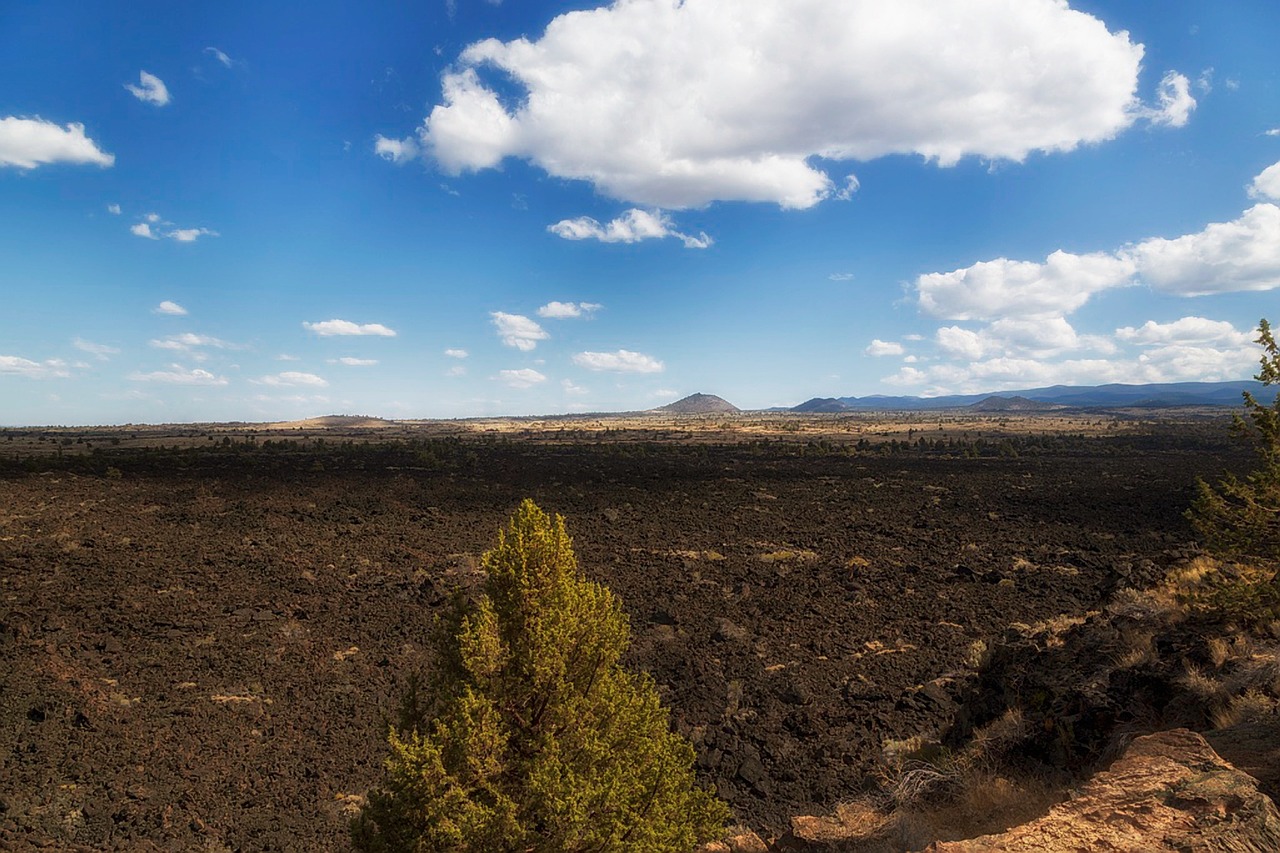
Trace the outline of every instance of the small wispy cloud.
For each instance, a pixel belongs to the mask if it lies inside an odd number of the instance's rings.
[[[327,380],[315,374],[296,371],[286,371],[277,374],[263,376],[253,381],[257,384],[261,384],[276,387],[327,387],[329,384]]]
[[[188,369],[180,365],[174,364],[166,371],[156,371],[148,373],[136,372],[129,375],[129,381],[150,382],[169,384],[205,386],[224,386],[228,384],[228,380],[211,372],[198,368]]]
[[[878,339],[873,339],[871,343],[865,348],[864,353],[872,357],[895,356],[903,355],[905,351],[902,345],[896,342],[888,342]]]
[[[849,272],[841,272],[837,273],[833,273],[828,276],[829,280],[838,282],[845,281],[850,281],[855,278],[854,274]]]
[[[143,215],[142,220],[129,228],[130,232],[137,236],[153,240],[165,238],[184,243],[191,243],[204,236],[220,236],[218,232],[204,227],[190,228],[176,228],[172,222],[164,220],[159,214],[153,212]]]
[[[405,163],[416,158],[421,152],[420,146],[413,137],[407,137],[400,139],[388,138],[379,134],[375,136],[374,153],[381,158],[397,164]]]
[[[327,359],[328,363],[335,364],[340,364],[346,366],[371,366],[376,365],[380,362],[376,359],[365,359],[349,356],[333,359]]]
[[[108,360],[110,356],[120,352],[119,348],[92,342],[78,337],[73,340],[73,346],[78,349],[94,356],[98,359],[104,361]]]
[[[395,337],[397,333],[387,326],[377,323],[360,324],[342,319],[332,319],[326,321],[301,323],[304,328],[319,336],[325,337],[332,336],[372,336]]]
[[[508,314],[503,312],[490,312],[491,319],[503,344],[525,352],[533,350],[539,341],[548,339],[550,335],[535,321],[523,315]]]
[[[210,46],[204,49],[204,53],[209,54],[225,67],[230,68],[234,63],[232,59],[223,51],[215,47]]]
[[[120,204],[111,203],[113,204],[108,204],[106,208],[109,213],[113,215],[121,215],[122,211]]]
[[[153,309],[153,313],[162,315],[179,316],[185,316],[189,313],[184,307],[177,303],[169,300],[164,300]]]
[[[125,88],[141,101],[158,106],[164,106],[171,102],[170,94],[164,82],[158,77],[144,70],[139,75],[140,81],[138,85],[129,83],[123,84]]]
[[[526,389],[546,381],[547,377],[541,373],[530,368],[500,370],[497,378],[510,387],[518,389]]]
[[[598,303],[582,302],[566,302],[552,301],[537,309],[537,316],[549,319],[563,319],[578,318],[590,315],[604,306]]]
[[[204,348],[211,348],[233,350],[242,349],[243,347],[223,340],[216,337],[187,332],[168,336],[164,338],[150,340],[149,345],[154,348],[165,350],[188,353]]]
[[[582,352],[574,355],[572,360],[576,365],[590,370],[625,373],[661,373],[665,368],[663,362],[643,353],[621,349],[614,352]]]
[[[54,359],[38,362],[21,357],[0,355],[0,376],[11,375],[37,380],[69,377],[70,373],[65,362],[60,359]]]
[[[459,359],[464,359],[468,358],[469,354],[467,350],[458,348],[451,348],[444,351],[444,355],[450,358]]]
[[[660,211],[648,211],[632,208],[604,225],[590,216],[563,220],[546,227],[549,232],[564,239],[577,241],[590,239],[606,243],[620,243],[629,244],[651,239],[678,238],[687,249],[706,249],[714,243],[713,239],[704,232],[692,235],[678,231],[670,217]]]

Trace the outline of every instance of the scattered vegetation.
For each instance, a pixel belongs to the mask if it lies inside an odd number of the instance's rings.
[[[581,577],[562,518],[552,519],[526,499],[481,564],[486,574],[483,595],[473,604],[460,599],[440,634],[437,669],[420,685],[412,686],[389,736],[391,751],[384,786],[374,791],[353,826],[353,841],[361,851],[449,851],[550,853],[557,851],[685,851],[722,833],[728,807],[694,783],[692,746],[671,729],[652,680],[618,665],[628,643],[628,626],[619,599],[603,586]]]

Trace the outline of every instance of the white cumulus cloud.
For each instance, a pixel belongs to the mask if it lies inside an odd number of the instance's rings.
[[[303,327],[321,337],[336,336],[375,336],[392,337],[396,336],[396,332],[384,325],[376,323],[360,324],[340,319],[332,319],[327,321],[313,322],[302,322]]]
[[[1186,296],[1202,296],[1216,293],[1271,290],[1280,287],[1280,206],[1268,203],[1254,205],[1234,221],[1208,224],[1202,231],[1172,239],[1153,238],[1121,250],[1120,255],[1136,263],[1141,278],[1155,290]]]
[[[643,353],[620,349],[614,352],[581,352],[574,355],[572,360],[576,365],[590,370],[626,373],[661,373],[665,368],[663,362]]]
[[[141,101],[158,106],[166,106],[170,101],[170,94],[164,82],[158,77],[144,70],[140,72],[140,83],[137,85],[129,83],[123,84],[125,88]]]
[[[130,227],[130,232],[137,236],[149,239],[155,240],[159,239],[158,234],[154,233],[148,222],[140,222]]]
[[[1140,345],[1224,344],[1235,346],[1246,346],[1253,342],[1253,333],[1238,331],[1231,323],[1192,316],[1188,316],[1169,323],[1159,323],[1155,321],[1148,321],[1140,327],[1123,327],[1116,330],[1115,335],[1118,340]]]
[[[894,342],[888,342],[878,339],[873,339],[871,343],[865,348],[864,354],[875,357],[890,356],[899,356],[904,354],[904,348],[900,343]]]
[[[444,355],[450,358],[459,359],[466,359],[469,355],[468,351],[464,349],[454,348],[444,350]]]
[[[916,283],[919,307],[928,314],[954,320],[984,320],[1004,316],[1045,317],[1065,315],[1081,307],[1094,293],[1129,283],[1135,271],[1133,261],[1104,253],[1080,255],[1056,250],[1041,263],[1000,258],[945,273],[931,273],[919,276]]]
[[[1254,198],[1280,201],[1280,161],[1265,169],[1253,179],[1248,189],[1249,196]]]
[[[95,142],[86,136],[83,123],[68,123],[65,127],[37,118],[8,117],[0,118],[0,166],[30,169],[43,165],[57,163],[90,164],[106,167],[114,166],[115,156],[102,151]]]
[[[563,220],[547,227],[549,232],[568,240],[584,240],[591,239],[607,243],[634,243],[649,239],[678,238],[686,248],[706,249],[715,242],[704,231],[696,236],[683,233],[675,229],[670,218],[659,211],[651,212],[633,208],[604,225],[589,216]]]
[[[164,315],[177,316],[184,316],[188,314],[187,309],[175,302],[168,300],[164,300],[153,309],[153,313]]]
[[[535,321],[525,316],[491,311],[491,319],[503,344],[521,351],[531,351],[536,348],[538,342],[550,338],[549,334]]]
[[[451,173],[495,167],[506,157],[524,158],[556,177],[585,180],[610,197],[661,208],[688,208],[719,200],[763,201],[800,209],[854,189],[856,184],[839,185],[812,160],[866,160],[893,154],[916,154],[948,166],[967,156],[1020,161],[1032,152],[1057,152],[1112,138],[1142,117],[1175,125],[1190,108],[1178,77],[1161,81],[1156,108],[1142,106],[1136,92],[1144,48],[1091,15],[1070,8],[1064,0],[751,0],[628,0],[557,16],[538,39],[484,40],[468,46],[442,80],[442,102],[431,110],[419,132],[423,147]],[[499,97],[514,88],[516,98]]]
[[[603,306],[597,303],[583,302],[567,302],[551,301],[537,309],[537,316],[549,319],[565,319],[578,318],[591,315]]]
[[[107,210],[110,214],[115,215],[121,215],[122,211],[121,206],[118,204],[113,203],[107,205]]]
[[[547,380],[545,375],[531,368],[511,369],[500,370],[497,378],[505,384],[513,388],[522,389],[530,388]]]

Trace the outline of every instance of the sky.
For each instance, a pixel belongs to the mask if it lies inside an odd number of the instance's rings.
[[[1273,0],[1208,3],[1179,0],[620,0],[616,3],[454,0],[395,3],[41,3],[0,4],[0,426],[269,421],[342,413],[404,419],[644,410],[695,392],[716,393],[744,409],[793,405],[815,396],[975,393],[1052,385],[1237,380],[1257,372],[1257,320],[1280,317],[1280,5]]]

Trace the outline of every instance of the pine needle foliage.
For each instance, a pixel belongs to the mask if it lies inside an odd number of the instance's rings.
[[[1211,550],[1234,556],[1249,556],[1280,559],[1280,394],[1267,406],[1246,391],[1244,395],[1245,414],[1235,414],[1233,429],[1251,442],[1258,457],[1258,467],[1243,479],[1229,473],[1215,488],[1202,480],[1197,483],[1197,495],[1187,515],[1197,533]],[[1268,321],[1261,319],[1256,342],[1262,346],[1261,369],[1255,378],[1268,386],[1280,384],[1280,351]]]
[[[692,746],[672,730],[651,678],[618,665],[629,642],[628,623],[619,599],[604,586],[581,576],[562,517],[551,518],[526,499],[482,562],[487,577],[478,603],[460,603],[440,635],[437,671],[405,699],[399,726],[391,727],[384,785],[372,792],[352,827],[353,843],[361,851],[456,851],[464,853],[552,853],[632,851],[686,853],[699,843],[719,836],[729,815],[726,805],[694,783]]]

